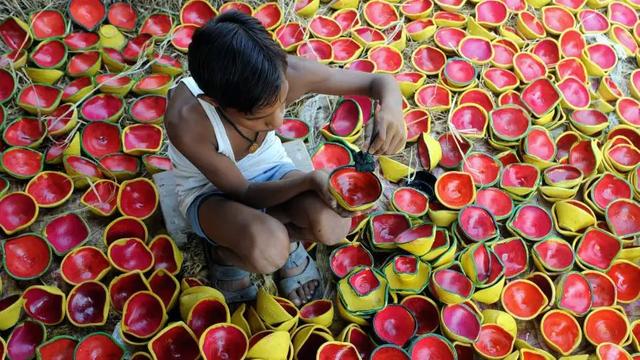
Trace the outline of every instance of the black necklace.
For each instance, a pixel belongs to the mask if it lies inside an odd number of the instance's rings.
[[[221,109],[217,109],[223,119],[230,124],[237,133],[250,144],[249,147],[249,152],[251,153],[255,153],[259,147],[258,143],[257,142],[260,134],[261,133],[257,132],[254,139],[252,139],[248,137],[240,131],[240,130],[226,115]]]

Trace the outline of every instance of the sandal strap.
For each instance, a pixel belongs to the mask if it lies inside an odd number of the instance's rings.
[[[307,259],[311,259],[305,248],[302,246],[301,242],[297,242],[296,248],[290,252],[286,262],[283,266],[284,269],[289,269],[296,268],[304,264]]]

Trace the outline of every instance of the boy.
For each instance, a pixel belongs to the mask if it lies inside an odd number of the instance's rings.
[[[337,215],[335,201],[327,190],[328,174],[320,171],[305,173],[295,170],[274,130],[282,125],[286,105],[309,92],[334,95],[355,94],[369,96],[379,101],[375,120],[377,131],[370,149],[372,153],[396,153],[403,149],[406,141],[406,131],[402,116],[400,91],[393,77],[330,68],[308,60],[286,55],[256,19],[238,12],[229,12],[218,16],[195,33],[187,55],[192,78],[183,79],[172,94],[165,117],[165,125],[170,142],[169,151],[175,170],[180,209],[185,215],[196,233],[210,242],[209,267],[212,285],[220,289],[230,303],[248,301],[256,297],[257,289],[250,281],[249,272],[270,273],[278,271],[280,292],[298,306],[321,295],[319,270],[298,241],[309,240],[333,246],[345,237],[350,226],[350,219]]]

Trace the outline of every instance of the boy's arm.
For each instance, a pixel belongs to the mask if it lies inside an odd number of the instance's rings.
[[[331,95],[366,95],[378,101],[379,105],[375,117],[376,133],[370,151],[376,154],[396,154],[404,148],[406,141],[406,126],[403,119],[402,108],[402,96],[396,81],[392,76],[384,74],[372,74],[329,67],[316,62],[293,56],[288,56],[288,63],[287,78],[290,87],[288,98],[291,102],[307,93],[319,93]],[[371,139],[371,134],[364,140],[368,143]],[[368,127],[369,132],[372,127]]]
[[[215,148],[215,141],[212,130],[204,127],[209,126],[208,122],[196,121],[200,116],[205,116],[197,106],[187,106],[180,108],[170,105],[167,110],[165,122],[168,135],[172,144],[220,190],[233,200],[255,208],[266,208],[278,205],[306,191],[317,191],[326,202],[333,206],[335,201],[327,191],[328,174],[316,171],[299,176],[289,176],[282,180],[257,183],[247,181],[234,163],[225,156],[218,153]]]

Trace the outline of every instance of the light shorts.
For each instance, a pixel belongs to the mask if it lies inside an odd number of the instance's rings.
[[[200,237],[205,239],[214,246],[217,244],[205,234],[200,223],[199,213],[199,209],[202,204],[211,197],[217,197],[226,198],[225,194],[216,189],[211,191],[206,192],[199,195],[192,201],[187,210],[186,216],[193,232]],[[293,163],[285,162],[275,166],[250,181],[253,182],[263,182],[280,180],[289,173],[297,169],[296,168]],[[267,209],[262,209],[263,213]]]

